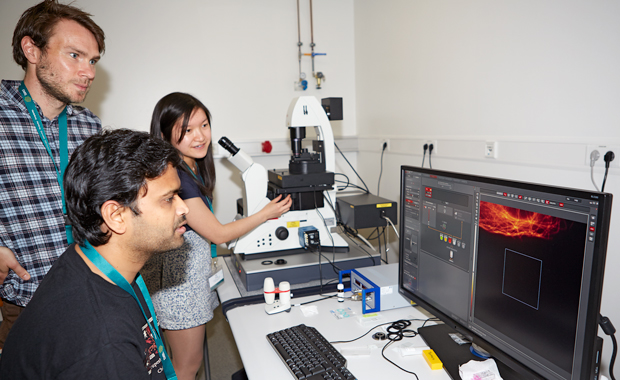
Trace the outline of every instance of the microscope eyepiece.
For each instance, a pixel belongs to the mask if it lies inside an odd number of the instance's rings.
[[[227,137],[224,136],[220,138],[218,142],[220,146],[221,146],[234,156],[235,155],[239,152],[239,148],[234,145]]]

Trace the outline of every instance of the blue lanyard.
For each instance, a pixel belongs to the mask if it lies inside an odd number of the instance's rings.
[[[152,325],[145,313],[144,309],[133,288],[121,274],[104,258],[97,251],[88,241],[85,241],[85,246],[80,246],[82,251],[88,259],[112,281],[132,296],[136,300],[149,327],[153,337],[156,343],[158,352],[162,361],[164,372],[168,380],[176,380],[177,377],[160,335],[158,328],[158,324],[150,296],[142,277],[139,273],[136,281],[149,310],[150,314],[153,318],[154,326]]]
[[[58,117],[59,130],[60,166],[57,166],[53,155],[39,114],[32,98],[23,81],[22,81],[19,87],[19,91],[29,112],[29,114],[46,149],[53,163],[57,176],[57,180],[60,185],[63,215],[68,243],[73,244],[72,227],[68,222],[65,202],[63,182],[64,173],[69,161],[68,156],[68,132],[66,106]]]
[[[200,174],[199,170],[197,170],[198,174],[198,176],[194,173],[186,162],[183,162],[183,163],[196,180],[200,181],[204,186],[205,182]],[[211,244],[211,257],[213,258],[217,257],[217,253],[216,244],[212,243]],[[204,196],[207,202],[209,208],[212,213],[214,214],[212,204],[210,200],[207,196]]]

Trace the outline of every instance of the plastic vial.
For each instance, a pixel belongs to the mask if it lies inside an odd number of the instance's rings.
[[[340,284],[337,284],[337,291],[338,302],[344,302],[344,286],[342,283],[338,283]]]

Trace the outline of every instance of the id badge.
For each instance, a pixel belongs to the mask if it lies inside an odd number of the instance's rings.
[[[212,259],[211,268],[213,275],[209,277],[209,281],[210,289],[213,290],[217,289],[224,281],[224,276],[222,264],[217,257]]]

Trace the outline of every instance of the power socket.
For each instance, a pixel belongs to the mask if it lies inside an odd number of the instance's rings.
[[[591,154],[594,150],[598,150],[600,157],[595,163],[595,168],[605,168],[604,156],[608,151],[612,151],[617,157],[620,152],[620,146],[604,145],[588,145],[586,150],[585,161],[584,159],[585,164],[589,167],[590,166]],[[620,167],[620,160],[616,159],[610,163],[610,167]]]
[[[389,151],[390,149],[390,139],[382,139],[381,142],[380,147],[380,151],[383,151],[383,148],[384,144],[387,144],[387,148],[386,146],[385,151]]]
[[[488,141],[486,142],[485,143],[485,157],[488,158],[493,158],[493,159],[497,158],[497,142],[495,141]]]

